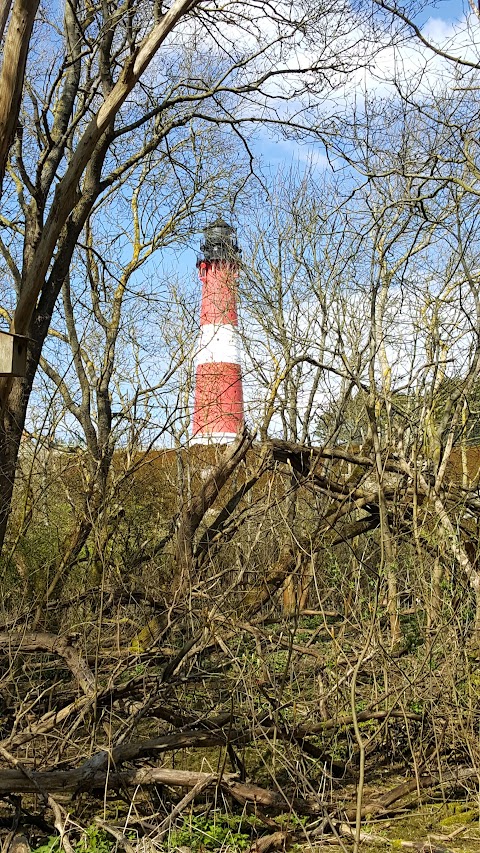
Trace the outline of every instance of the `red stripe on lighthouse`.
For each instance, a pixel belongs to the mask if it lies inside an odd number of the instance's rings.
[[[211,263],[201,262],[199,266],[199,274],[203,284],[200,319],[200,325],[209,324],[227,324],[237,325],[238,321],[237,314],[235,289],[236,285],[237,272],[231,265],[220,262]]]
[[[194,435],[201,434],[207,436],[211,434],[236,434],[243,421],[243,397],[240,365],[220,362],[216,363],[211,363],[198,364],[196,375],[196,383],[193,428]]]

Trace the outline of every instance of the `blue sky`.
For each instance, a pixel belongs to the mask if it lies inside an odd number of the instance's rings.
[[[453,47],[465,44],[465,39],[471,38],[472,28],[466,36],[466,24],[467,18],[474,30],[478,28],[478,35],[480,43],[480,19],[476,20],[472,14],[467,0],[438,0],[438,2],[427,3],[415,17],[415,23],[438,43],[446,45],[454,52]],[[309,164],[319,169],[328,168],[327,159],[319,142],[308,141],[298,142],[279,138],[266,132],[258,133],[257,130],[252,144],[252,148],[262,168],[272,174],[278,169],[287,169],[294,164],[300,167]],[[181,276],[187,274],[189,270],[195,271],[195,262],[201,235],[199,234],[197,240],[192,241],[192,245],[177,249],[171,260]],[[420,54],[425,54],[423,47]]]
[[[449,22],[459,21],[463,19],[469,8],[467,3],[462,0],[439,0],[435,3],[427,3],[423,9],[419,13],[416,18],[417,23],[421,25],[431,17],[440,19]]]

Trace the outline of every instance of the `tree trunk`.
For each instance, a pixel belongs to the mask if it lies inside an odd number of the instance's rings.
[[[27,377],[23,379],[14,379],[8,399],[8,403],[0,420],[0,551],[2,549],[10,513],[17,463],[25,422],[27,406],[31,388],[37,365],[33,363],[34,359],[29,358]]]
[[[39,0],[15,0],[5,41],[3,65],[0,74],[0,195],[10,148],[16,131],[22,97],[24,76],[29,44]],[[3,3],[1,10],[1,24],[5,25],[8,14],[8,3]]]
[[[194,537],[206,513],[214,504],[219,494],[237,467],[244,459],[254,439],[245,428],[232,445],[228,447],[202,487],[199,493],[193,496],[180,515],[177,528],[176,547],[177,578],[176,583],[176,589],[183,588],[190,578],[194,567]]]
[[[63,177],[56,183],[54,198],[45,221],[36,214],[32,227],[33,242],[31,256],[24,252],[24,267],[18,289],[18,300],[11,324],[11,331],[28,336],[31,340],[26,376],[23,380],[10,377],[0,378],[0,551],[3,546],[11,505],[16,467],[29,399],[42,348],[60,289],[68,272],[74,247],[92,207],[102,189],[100,181],[103,161],[110,142],[113,123],[120,108],[165,40],[178,23],[196,5],[196,0],[176,0],[170,8],[153,27],[133,55],[127,59],[117,81],[84,131],[75,148]],[[0,75],[0,194],[3,176],[18,118],[23,87],[23,79],[30,38],[39,0],[14,0],[5,46],[3,63]],[[83,187],[79,198],[79,190],[83,177]]]

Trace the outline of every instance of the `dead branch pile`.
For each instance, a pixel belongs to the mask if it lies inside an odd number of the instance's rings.
[[[0,768],[1,825],[9,834],[21,829],[35,839],[58,832],[66,853],[72,853],[67,814],[80,826],[101,826],[129,853],[133,850],[128,832],[157,846],[178,831],[187,814],[224,812],[248,823],[252,846],[260,853],[298,838],[334,840],[353,833],[359,842],[363,818],[381,818],[411,808],[441,790],[443,799],[473,790],[478,780],[478,739],[471,738],[480,723],[475,654],[462,621],[431,605],[432,618],[424,625],[429,602],[410,594],[402,610],[398,585],[392,600],[390,580],[385,601],[384,579],[393,568],[383,561],[384,546],[365,536],[391,529],[406,530],[415,510],[415,535],[398,551],[408,568],[412,538],[417,556],[432,549],[429,533],[434,513],[451,547],[441,558],[462,568],[467,615],[469,590],[478,570],[464,550],[470,527],[463,521],[448,533],[461,499],[454,486],[433,492],[420,470],[413,479],[405,457],[383,459],[383,482],[380,491],[372,455],[270,442],[258,451],[245,433],[207,474],[170,524],[168,532],[133,561],[135,584],[110,565],[104,565],[102,585],[83,588],[74,584],[54,601],[56,585],[46,584],[45,598],[23,613],[13,607],[0,632],[1,689]],[[293,584],[295,607],[280,607],[280,588]],[[247,466],[227,497],[218,497],[241,463]],[[148,581],[163,559],[163,586]],[[73,577],[80,550],[77,542],[74,560],[63,578]],[[291,527],[274,528],[285,509]],[[472,495],[464,496],[462,513],[471,511]],[[340,546],[341,569],[332,549]]]
[[[478,772],[467,759],[451,761],[451,719],[431,719],[428,710],[412,711],[404,694],[376,695],[363,710],[348,709],[347,695],[358,661],[362,657],[361,679],[369,685],[385,653],[373,644],[367,653],[352,642],[350,657],[330,672],[325,665],[334,632],[325,618],[320,619],[323,653],[297,641],[303,624],[266,627],[264,618],[236,624],[222,614],[174,650],[159,636],[145,653],[97,648],[84,637],[13,630],[0,634],[3,708],[0,784],[5,826],[17,816],[22,825],[43,826],[45,832],[61,825],[65,809],[80,811],[84,822],[100,818],[106,801],[119,815],[119,798],[126,803],[119,825],[125,829],[126,814],[134,801],[136,833],[161,839],[191,803],[222,802],[227,810],[255,814],[261,822],[254,835],[278,836],[283,824],[277,824],[278,815],[305,816],[304,831],[343,832],[356,821],[355,783],[358,779],[359,747],[353,732],[356,725],[366,732],[367,784],[360,814],[385,816],[418,799],[423,790],[473,784]],[[281,695],[278,662],[291,653],[297,677]],[[240,637],[245,649],[259,656],[254,676],[238,655]],[[168,613],[169,633],[175,633],[184,615]],[[387,785],[408,767],[412,776],[406,782]],[[324,702],[318,702],[320,684]],[[419,673],[416,693],[422,687]]]

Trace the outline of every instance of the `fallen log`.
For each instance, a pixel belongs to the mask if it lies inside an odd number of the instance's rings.
[[[71,770],[32,771],[27,777],[21,770],[5,769],[0,771],[0,795],[7,794],[38,793],[39,788],[49,794],[61,792],[75,793],[84,790],[120,789],[129,786],[143,786],[163,784],[183,788],[192,788],[198,785],[200,790],[207,781],[209,786],[217,786],[243,805],[247,804],[258,805],[264,809],[278,813],[293,810],[300,814],[318,815],[326,805],[316,798],[311,800],[295,798],[291,799],[287,795],[252,784],[240,782],[234,774],[226,774],[220,777],[203,772],[185,771],[167,768],[141,768],[116,772],[111,769],[111,757],[106,753],[99,753],[79,767]]]
[[[90,696],[81,696],[66,706],[58,710],[52,710],[43,715],[37,722],[32,723],[25,729],[9,736],[0,742],[1,746],[8,748],[18,747],[29,742],[39,735],[45,735],[57,728],[62,723],[75,713],[84,713],[88,708],[94,704],[96,698],[94,694]]]
[[[334,717],[311,724],[301,724],[293,729],[295,736],[300,737],[321,733],[330,730],[337,730],[343,727],[349,727],[353,725],[355,718],[351,715],[344,715],[342,716]],[[424,715],[414,712],[392,709],[379,711],[367,710],[359,712],[356,716],[357,723],[379,720],[380,721],[390,718],[398,718],[402,720],[407,719],[421,722],[424,718]]]
[[[386,813],[389,807],[404,797],[420,789],[431,787],[438,787],[446,784],[460,782],[470,778],[478,778],[478,769],[471,767],[461,767],[455,770],[440,773],[422,775],[402,783],[373,800],[364,804],[361,811],[362,817],[373,816]],[[349,821],[354,821],[356,816],[356,804],[345,807],[344,814]]]
[[[280,849],[284,850],[289,840],[289,834],[285,831],[279,830],[267,836],[264,836],[256,840],[248,853],[270,853],[270,851]]]
[[[0,632],[0,652],[7,653],[13,655],[31,653],[37,653],[43,651],[57,655],[64,659],[72,674],[86,696],[91,696],[95,693],[96,685],[96,680],[87,663],[66,638],[54,634],[39,632]]]

